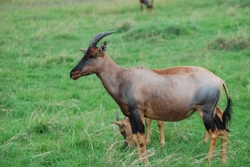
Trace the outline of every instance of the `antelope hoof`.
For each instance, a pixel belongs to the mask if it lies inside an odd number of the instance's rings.
[[[165,141],[161,142],[160,143],[163,148],[165,145]]]

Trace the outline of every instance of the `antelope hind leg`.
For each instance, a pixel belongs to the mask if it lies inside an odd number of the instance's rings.
[[[213,133],[212,130],[210,130],[208,131],[210,138],[210,145],[208,154],[207,159],[207,163],[211,163],[212,161],[214,152],[218,138],[219,134],[218,130],[216,129]]]
[[[216,113],[222,122],[222,117],[223,113],[221,109],[217,106],[216,107]],[[207,130],[205,130],[204,135],[203,143],[206,144],[208,142],[209,138],[209,132],[208,134]]]
[[[222,164],[226,164],[226,157],[227,151],[226,153],[227,149],[228,137],[228,133],[225,129],[222,133],[221,138],[221,155],[220,159]]]

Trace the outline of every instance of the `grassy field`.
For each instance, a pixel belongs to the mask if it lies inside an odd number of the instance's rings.
[[[200,66],[210,70],[223,79],[226,83],[234,104],[232,122],[230,128],[231,132],[229,137],[227,167],[249,167],[250,143],[250,20],[250,0],[154,0],[153,18],[149,18],[146,10],[141,14],[138,0],[84,0],[80,1],[52,0],[0,0],[0,136],[0,167],[6,167],[23,166],[27,167],[50,166],[66,167],[79,166],[144,166],[137,159],[135,148],[129,149],[125,148],[123,139],[116,126],[111,123],[115,120],[116,111],[122,119],[122,114],[114,101],[104,89],[99,79],[94,75],[84,77],[77,81],[73,81],[69,76],[70,70],[78,63],[82,56],[79,48],[87,48],[92,37],[99,32],[117,29],[117,33],[105,38],[108,44],[107,54],[118,64],[124,67],[144,66],[150,68],[164,68],[179,65],[187,65]],[[202,144],[204,126],[197,113],[187,119],[176,123],[165,123],[165,147],[161,148],[158,139],[159,133],[155,122],[152,126],[152,136],[151,143],[147,147],[150,162],[150,166],[205,166],[205,159],[209,145]],[[213,162],[210,166],[219,166],[219,160],[220,148],[218,143]],[[220,102],[221,108],[225,108],[225,97]]]

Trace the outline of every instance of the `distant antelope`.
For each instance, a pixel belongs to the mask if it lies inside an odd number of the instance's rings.
[[[133,136],[136,142],[136,146],[139,160],[142,160],[147,163],[148,161],[146,150],[146,144],[144,136],[145,130],[143,121],[145,117],[157,120],[168,121],[179,121],[189,117],[197,110],[202,119],[210,137],[210,146],[207,158],[207,162],[211,162],[218,138],[220,135],[222,140],[221,147],[221,160],[224,164],[226,161],[226,152],[228,137],[228,131],[227,124],[231,119],[231,98],[230,98],[224,81],[211,72],[194,72],[186,74],[174,75],[167,76],[158,74],[149,69],[143,67],[125,68],[118,65],[106,54],[107,45],[105,41],[100,47],[96,47],[99,41],[106,36],[114,33],[116,31],[105,32],[95,35],[90,42],[88,49],[84,51],[84,55],[80,62],[71,70],[70,77],[75,80],[79,79],[80,77],[95,74],[101,79],[103,85],[107,91],[119,106],[124,115],[130,118],[130,122],[132,129]],[[220,98],[222,89],[225,90],[227,98],[227,106],[222,116],[222,121],[215,111],[215,109]]]
[[[153,0],[151,0],[151,4],[149,1],[150,0],[138,0],[140,1],[141,13],[143,12],[143,4],[146,5],[147,8],[149,12],[150,18],[152,16],[153,2]]]

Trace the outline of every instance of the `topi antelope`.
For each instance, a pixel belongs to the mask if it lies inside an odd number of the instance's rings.
[[[159,70],[153,69],[151,70],[159,74],[164,75],[184,74],[192,72],[209,72],[208,70],[200,67],[188,66],[176,66],[178,67],[165,68],[167,69]],[[132,129],[131,127],[129,118],[127,116],[124,120],[120,120],[118,116],[116,116],[116,122],[113,123],[119,126],[120,133],[124,136],[125,142],[128,146],[129,147],[134,144],[135,144],[135,141],[133,141],[132,133]],[[159,120],[157,120],[160,136],[160,143],[163,147],[165,145],[164,132],[164,122]],[[146,137],[145,135],[146,140],[146,144],[149,144],[150,142],[150,127],[152,120],[153,119],[147,118],[145,119],[146,129]],[[220,108],[217,105],[216,110],[216,112],[218,116],[222,119],[222,114],[223,114]],[[205,129],[204,138],[204,143],[207,143],[208,139],[208,134],[206,130]]]
[[[91,40],[87,51],[84,51],[84,56],[76,66],[70,71],[70,77],[75,80],[79,79],[80,77],[92,74],[96,74],[100,79],[106,90],[116,102],[125,116],[129,117],[133,135],[136,142],[136,147],[139,160],[143,160],[146,164],[148,161],[146,150],[146,144],[144,136],[145,131],[144,122],[143,124],[144,117],[164,121],[180,121],[190,116],[197,110],[202,119],[210,138],[210,146],[207,158],[207,162],[211,162],[218,138],[220,135],[222,140],[221,147],[221,160],[224,164],[226,161],[226,152],[228,137],[228,132],[227,125],[231,119],[231,98],[230,98],[224,81],[217,76],[210,72],[192,72],[187,74],[171,75],[161,75],[156,73],[149,69],[142,67],[135,67],[126,69],[118,65],[106,54],[107,45],[105,41],[100,47],[96,47],[99,41],[106,36],[114,33],[116,31],[112,31],[108,32],[103,32],[96,35]],[[223,88],[225,90],[227,98],[227,106],[222,116],[222,121],[215,112],[215,110]]]
[[[147,8],[149,13],[150,17],[152,16],[153,2],[153,0],[151,0],[151,4],[149,1],[150,0],[138,0],[140,1],[141,13],[143,12],[143,4],[146,5]]]

